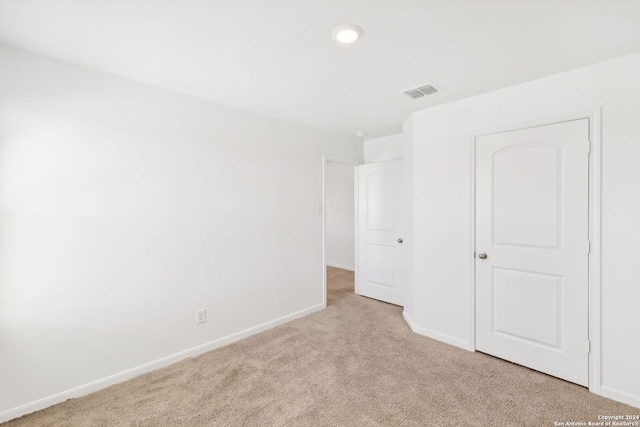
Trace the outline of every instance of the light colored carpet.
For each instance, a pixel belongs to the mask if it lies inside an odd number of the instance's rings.
[[[353,295],[353,272],[329,268],[328,309],[214,351],[175,364],[79,399],[74,399],[7,423],[1,427],[75,426],[423,426],[553,426],[554,422],[596,421],[598,415],[637,414],[640,410],[589,393],[586,389],[480,353],[471,353],[412,333],[402,318],[400,307]]]

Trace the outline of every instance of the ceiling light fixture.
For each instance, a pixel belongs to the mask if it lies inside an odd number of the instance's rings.
[[[332,35],[335,40],[342,44],[349,44],[353,43],[358,40],[362,36],[363,32],[361,28],[357,26],[353,25],[344,25],[337,27],[333,30]]]
[[[361,137],[363,137],[367,135],[367,133],[363,131],[359,131],[355,132],[356,136]]]

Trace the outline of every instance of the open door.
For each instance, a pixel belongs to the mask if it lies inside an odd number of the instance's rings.
[[[402,160],[367,164],[358,166],[358,257],[357,292],[361,295],[402,306],[404,302],[404,290],[400,281],[399,269],[401,265],[401,246],[404,238],[400,235],[400,208]]]

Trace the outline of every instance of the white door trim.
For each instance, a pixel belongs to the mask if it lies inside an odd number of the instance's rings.
[[[593,109],[540,119],[528,122],[488,129],[474,134],[471,138],[471,168],[470,172],[471,188],[471,247],[470,259],[473,266],[475,255],[475,238],[476,228],[475,224],[476,208],[476,151],[477,137],[570,121],[588,118],[591,147],[589,162],[589,238],[591,243],[589,257],[589,337],[590,343],[589,366],[589,390],[596,394],[601,394],[601,222],[601,107]],[[470,317],[470,335],[468,351],[476,351],[476,291],[475,268],[471,268],[471,283],[469,307]]]
[[[336,163],[353,166],[357,166],[363,163],[349,158],[328,155],[324,154],[322,160],[322,245],[322,257],[323,297],[322,304],[326,309],[327,301],[327,296],[326,255],[325,250],[326,252],[326,165],[329,163]],[[355,233],[354,237],[355,257],[355,271],[357,275],[358,266],[357,253],[358,224],[357,220],[358,216],[357,205],[356,201],[358,196],[357,189],[358,182],[356,178],[355,185],[354,203],[355,221],[354,225]],[[356,279],[356,293],[357,291],[357,277]],[[356,177],[357,179],[357,173],[355,173]]]

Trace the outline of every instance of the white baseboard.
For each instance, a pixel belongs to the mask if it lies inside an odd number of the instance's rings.
[[[326,308],[326,304],[320,304],[241,331],[209,342],[135,367],[88,383],[14,408],[0,412],[0,423],[46,408],[72,398],[78,398],[105,388],[115,384],[123,382],[145,373],[165,367],[185,359],[196,356],[227,345],[245,338]]]
[[[618,389],[605,385],[601,385],[599,394],[604,397],[630,405],[640,409],[640,396],[618,390]]]
[[[403,313],[403,317],[413,332],[469,351],[474,351],[474,349],[470,348],[470,344],[462,340],[437,332],[417,326],[412,320],[405,310]],[[639,408],[640,408],[640,396],[618,390],[618,389],[605,385],[601,385],[599,395],[623,403]]]
[[[416,325],[405,310],[403,310],[403,317],[413,332],[422,335],[445,343],[451,345],[470,351],[475,351],[470,348],[470,343],[466,341],[444,334],[427,329]]]
[[[351,271],[355,271],[354,267],[352,266],[348,266],[340,264],[332,263],[328,263],[326,264],[328,267],[332,267],[347,270]]]

